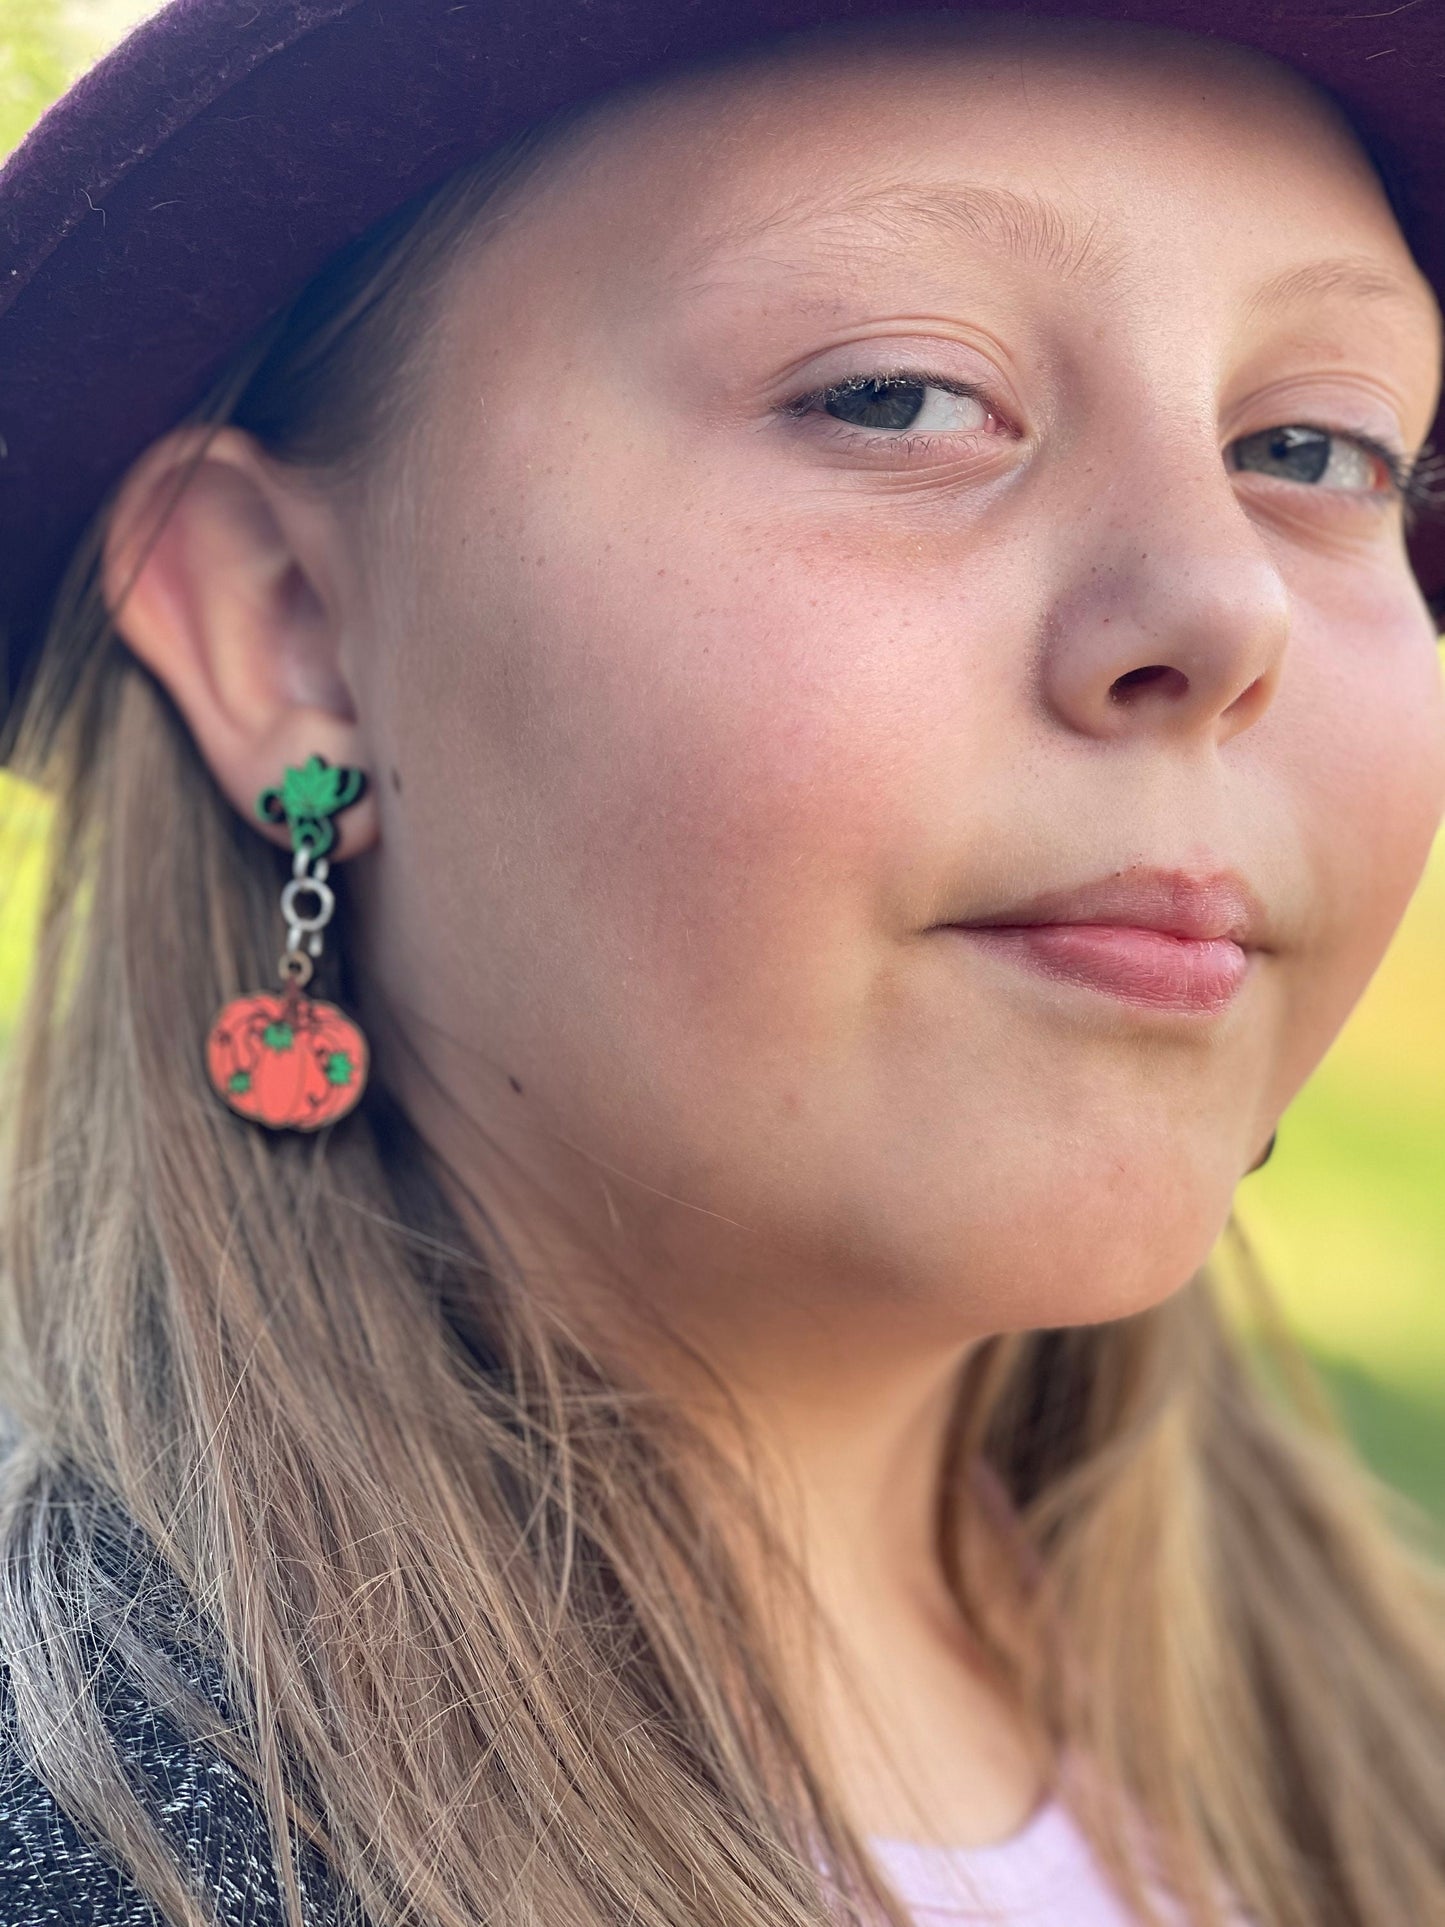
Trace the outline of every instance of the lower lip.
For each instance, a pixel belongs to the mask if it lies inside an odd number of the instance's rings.
[[[1249,953],[1231,939],[1190,940],[1139,927],[1096,924],[1049,924],[1033,926],[946,926],[973,941],[1055,979],[1074,983],[1164,1011],[1217,1012],[1231,1003],[1249,970]]]

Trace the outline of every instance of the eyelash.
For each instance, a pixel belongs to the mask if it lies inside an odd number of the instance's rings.
[[[1388,497],[1401,501],[1408,517],[1440,500],[1439,483],[1445,479],[1445,459],[1428,443],[1413,461],[1383,442],[1361,432],[1345,431],[1317,423],[1289,424],[1309,428],[1357,446],[1380,461],[1390,480]],[[779,404],[778,412],[792,418],[804,418],[815,408],[854,387],[886,383],[937,388],[954,395],[977,401],[992,412],[990,400],[976,385],[918,369],[895,369],[885,372],[854,374]],[[881,439],[911,454],[950,436],[904,432],[876,432],[839,423],[840,428],[871,443]]]

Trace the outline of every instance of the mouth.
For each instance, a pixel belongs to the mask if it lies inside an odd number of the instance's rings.
[[[1193,938],[1133,925],[1077,922],[1021,925],[945,925],[942,929],[997,957],[1052,978],[1155,1010],[1208,1015],[1219,1013],[1233,1003],[1250,971],[1253,951],[1231,937]]]
[[[1250,974],[1255,953],[1269,948],[1274,937],[1270,915],[1261,897],[1239,873],[1231,869],[1157,868],[1131,864],[1075,885],[1047,889],[1021,902],[969,913],[940,927],[997,957],[1061,982],[1077,985],[1142,1007],[1196,1015],[1214,1015],[1231,1005]]]

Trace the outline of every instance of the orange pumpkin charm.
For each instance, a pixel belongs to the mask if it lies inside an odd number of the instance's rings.
[[[364,1089],[368,1070],[368,1047],[362,1030],[336,1005],[307,996],[293,984],[279,992],[254,992],[228,1002],[215,1017],[206,1042],[207,1073],[219,1097],[239,1115],[270,1128],[313,1131],[344,1116],[356,1105]]]
[[[361,1028],[337,1006],[305,994],[337,901],[328,879],[330,850],[337,836],[330,818],[356,801],[366,786],[366,773],[312,754],[301,767],[287,766],[281,783],[260,793],[255,810],[263,822],[289,824],[292,843],[292,877],[281,892],[281,910],[287,926],[287,947],[279,963],[282,991],[249,993],[226,1003],[212,1022],[204,1050],[208,1076],[218,1096],[236,1114],[268,1128],[312,1132],[343,1117],[355,1107],[365,1088],[369,1064],[369,1049]]]

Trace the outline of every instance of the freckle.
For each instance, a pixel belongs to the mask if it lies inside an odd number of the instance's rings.
[[[667,572],[666,567],[660,568],[656,571],[656,575],[660,577],[664,576]]]
[[[508,1081],[513,1091],[522,1095],[523,1088],[519,1081],[514,1077],[509,1075]]]
[[[394,766],[390,772],[390,779],[393,790],[399,794],[402,790],[402,780],[399,772]]]

